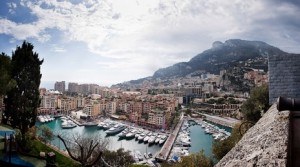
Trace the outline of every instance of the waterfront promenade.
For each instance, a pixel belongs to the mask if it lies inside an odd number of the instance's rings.
[[[168,157],[175,141],[178,134],[178,132],[179,132],[183,122],[183,112],[180,117],[180,119],[175,129],[170,135],[165,143],[155,158],[159,161],[163,161],[167,160]]]

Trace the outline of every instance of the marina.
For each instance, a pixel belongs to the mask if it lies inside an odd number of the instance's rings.
[[[191,153],[196,153],[202,150],[204,150],[205,155],[212,156],[212,144],[213,140],[223,140],[230,135],[230,132],[226,129],[221,128],[215,124],[201,120],[194,120],[186,118],[182,114],[178,123],[172,133],[168,132],[154,131],[137,127],[132,124],[121,121],[117,121],[109,119],[99,119],[97,125],[93,124],[89,125],[85,123],[80,123],[72,118],[63,116],[47,122],[37,122],[37,127],[43,124],[47,126],[56,134],[68,134],[93,135],[99,135],[101,138],[110,140],[108,147],[109,150],[116,150],[120,148],[131,151],[132,155],[137,162],[147,162],[155,159],[159,161],[178,161],[180,157],[189,155]],[[55,138],[50,144],[60,150],[65,150],[64,146],[58,138]]]
[[[131,132],[132,136],[127,133],[127,137],[121,137],[121,132],[108,135],[106,132],[106,130],[97,126],[80,126],[76,125],[75,127],[71,128],[63,128],[62,125],[64,117],[61,118],[58,118],[50,122],[46,122],[42,123],[41,122],[37,122],[37,126],[45,125],[49,127],[54,133],[55,134],[61,134],[65,135],[70,134],[91,135],[95,134],[104,139],[108,139],[109,141],[108,149],[111,150],[116,150],[120,148],[122,148],[126,150],[128,150],[134,153],[137,151],[141,153],[142,154],[151,152],[150,153],[154,154],[158,152],[162,146],[162,145],[157,143],[157,144],[145,142],[139,142],[139,140],[135,140],[135,134]],[[65,150],[65,148],[61,141],[56,137],[51,141],[51,145],[52,145],[58,148],[58,149]],[[148,132],[148,130],[144,130],[144,129],[131,126],[130,127],[123,130],[122,132],[130,132],[134,130],[140,129],[146,132]],[[109,122],[114,122],[116,121],[109,120]],[[70,121],[72,120],[67,120]],[[108,130],[111,128],[107,129]]]

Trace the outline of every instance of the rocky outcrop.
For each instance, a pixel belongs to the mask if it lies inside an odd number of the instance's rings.
[[[256,166],[286,166],[287,162],[288,135],[289,129],[289,121],[290,111],[284,111],[278,112],[275,103],[254,126],[248,130],[242,138],[231,151],[226,154],[216,165],[216,167],[220,167],[227,166],[225,167]]]

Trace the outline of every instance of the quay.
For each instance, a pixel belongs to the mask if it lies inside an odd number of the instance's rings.
[[[184,119],[183,118],[183,113],[182,113],[179,121],[177,125],[176,126],[175,130],[171,133],[167,140],[159,152],[155,157],[156,160],[159,161],[166,161],[169,155],[174,143],[179,132],[182,125]]]
[[[76,124],[79,126],[84,126],[82,124],[75,119],[74,120],[71,116],[67,116],[67,118],[71,120]]]
[[[233,118],[225,117],[221,117],[205,114],[201,114],[205,116],[205,120],[210,121],[214,123],[229,127],[233,128],[235,124],[240,123],[240,120],[235,119]]]

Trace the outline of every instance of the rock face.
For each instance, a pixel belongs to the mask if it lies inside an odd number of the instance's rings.
[[[282,166],[282,167],[287,165],[287,155],[288,141],[289,121],[290,111],[284,111],[278,112],[275,104],[270,107],[270,108],[258,122],[251,128],[247,132],[231,151],[226,154],[216,165],[216,167],[231,167],[250,166],[248,167],[257,166]]]

